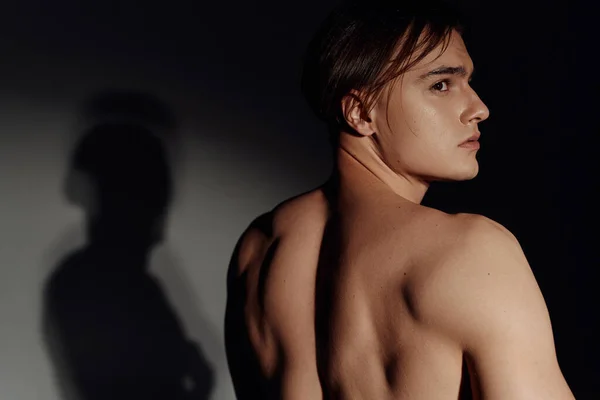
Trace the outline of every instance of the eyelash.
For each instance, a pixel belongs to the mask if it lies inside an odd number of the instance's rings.
[[[432,91],[442,93],[446,93],[449,89],[451,85],[451,81],[449,79],[445,79],[443,80],[438,82],[434,84],[431,88]],[[448,88],[447,90],[440,90],[435,88],[442,83],[446,83],[446,84]]]
[[[445,93],[449,91],[451,86],[452,86],[452,83],[450,79],[446,79],[439,81],[432,86],[431,89],[432,91],[440,93]],[[447,88],[448,86],[447,90],[441,90],[435,89],[435,87],[441,84],[446,82]],[[471,79],[468,80],[469,84],[471,84]]]

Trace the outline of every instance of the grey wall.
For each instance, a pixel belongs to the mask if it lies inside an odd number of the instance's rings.
[[[56,383],[56,371],[47,354],[41,331],[42,293],[45,281],[62,257],[84,243],[83,211],[66,201],[64,190],[68,159],[81,130],[81,105],[101,90],[131,90],[151,93],[170,106],[176,117],[177,130],[172,148],[176,200],[170,209],[166,240],[154,251],[151,266],[190,337],[200,345],[217,377],[212,399],[234,399],[226,363],[223,341],[226,269],[236,240],[251,220],[286,198],[317,185],[328,173],[329,159],[323,128],[310,118],[297,91],[298,48],[303,44],[302,30],[281,22],[270,30],[258,29],[242,17],[267,11],[248,6],[227,18],[225,7],[183,6],[166,10],[148,5],[144,12],[121,3],[81,6],[64,1],[51,4],[21,3],[2,13],[0,109],[0,273],[0,385],[3,399],[59,399]],[[238,35],[228,32],[234,26]]]

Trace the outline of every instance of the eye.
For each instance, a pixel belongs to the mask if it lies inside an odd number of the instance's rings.
[[[431,87],[431,90],[439,92],[447,92],[448,90],[448,86],[450,85],[450,81],[446,79],[447,80],[445,80],[438,82]]]

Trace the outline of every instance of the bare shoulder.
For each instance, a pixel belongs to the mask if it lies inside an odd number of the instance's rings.
[[[469,242],[464,240],[480,239],[491,240],[497,245],[503,245],[509,243],[514,245],[518,245],[518,241],[511,231],[495,220],[479,214],[466,213],[452,214],[438,213],[438,218],[445,223],[445,227],[451,232],[453,232],[456,238],[463,240],[460,244],[468,246]],[[506,243],[503,241],[509,241]]]
[[[439,233],[445,239],[439,239],[429,245],[431,250],[423,260],[422,270],[426,270],[426,280],[417,282],[417,289],[423,311],[444,314],[442,309],[449,299],[445,297],[459,293],[463,293],[465,297],[459,301],[474,300],[478,295],[483,300],[496,301],[495,297],[509,295],[502,291],[513,290],[524,289],[531,294],[539,293],[539,289],[527,260],[517,239],[506,227],[487,217],[475,214],[455,214],[439,220],[442,227]]]
[[[326,198],[322,190],[316,189],[305,193],[287,200],[280,204],[273,210],[275,231],[280,234],[292,233],[295,230],[310,230],[321,225],[328,212],[328,206]]]
[[[315,230],[321,225],[324,217],[327,213],[327,205],[323,192],[317,189],[294,197],[284,201],[276,206],[273,210],[263,214],[253,220],[239,238],[230,267],[230,275],[240,276],[252,265],[260,264],[270,246],[282,236],[298,236]]]
[[[470,272],[486,272],[485,276],[490,276],[494,273],[515,278],[524,278],[533,279],[533,274],[519,241],[511,231],[501,224],[485,216],[474,214],[458,214],[453,216],[453,220],[450,224],[451,229],[455,234],[456,240],[453,245],[443,249],[440,254],[439,265],[447,265],[456,268],[464,268]]]
[[[510,231],[500,224],[484,216],[463,214],[454,216],[447,226],[455,237],[438,248],[434,257],[430,257],[426,270],[425,279],[417,280],[411,287],[416,318],[430,328],[450,338],[462,348],[470,363],[470,371],[474,374],[484,398],[497,399],[509,398],[518,399],[540,398],[557,399],[572,399],[569,389],[561,373],[556,356],[551,322],[545,301],[531,268],[518,241]]]
[[[470,238],[475,238],[483,236],[484,238],[494,240],[497,245],[519,245],[519,242],[512,232],[500,223],[492,219],[482,215],[476,214],[463,213],[454,215],[453,216],[455,224],[454,227],[458,230],[468,233]]]
[[[512,232],[501,224],[483,215],[463,213],[457,214],[450,214],[429,210],[418,218],[424,226],[423,234],[424,242],[430,256],[429,261],[432,266],[449,265],[448,261],[458,256],[473,260],[472,256],[477,255],[481,256],[490,255],[489,251],[493,249],[506,255],[518,256],[523,253],[519,242]]]

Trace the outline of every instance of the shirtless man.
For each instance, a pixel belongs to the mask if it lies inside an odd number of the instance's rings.
[[[470,214],[447,214],[420,204],[432,181],[473,179],[478,173],[479,123],[488,118],[490,112],[468,83],[474,68],[461,34],[462,27],[445,6],[425,0],[415,3],[398,1],[395,8],[389,5],[344,5],[335,10],[310,45],[303,77],[303,90],[315,112],[331,127],[336,156],[333,177],[320,188],[286,201],[253,222],[239,240],[229,269],[226,326],[227,355],[236,393],[239,399],[369,399],[455,400],[463,397],[490,400],[565,400],[574,399],[558,365],[550,319],[543,297],[517,239],[505,227],[483,216]]]

